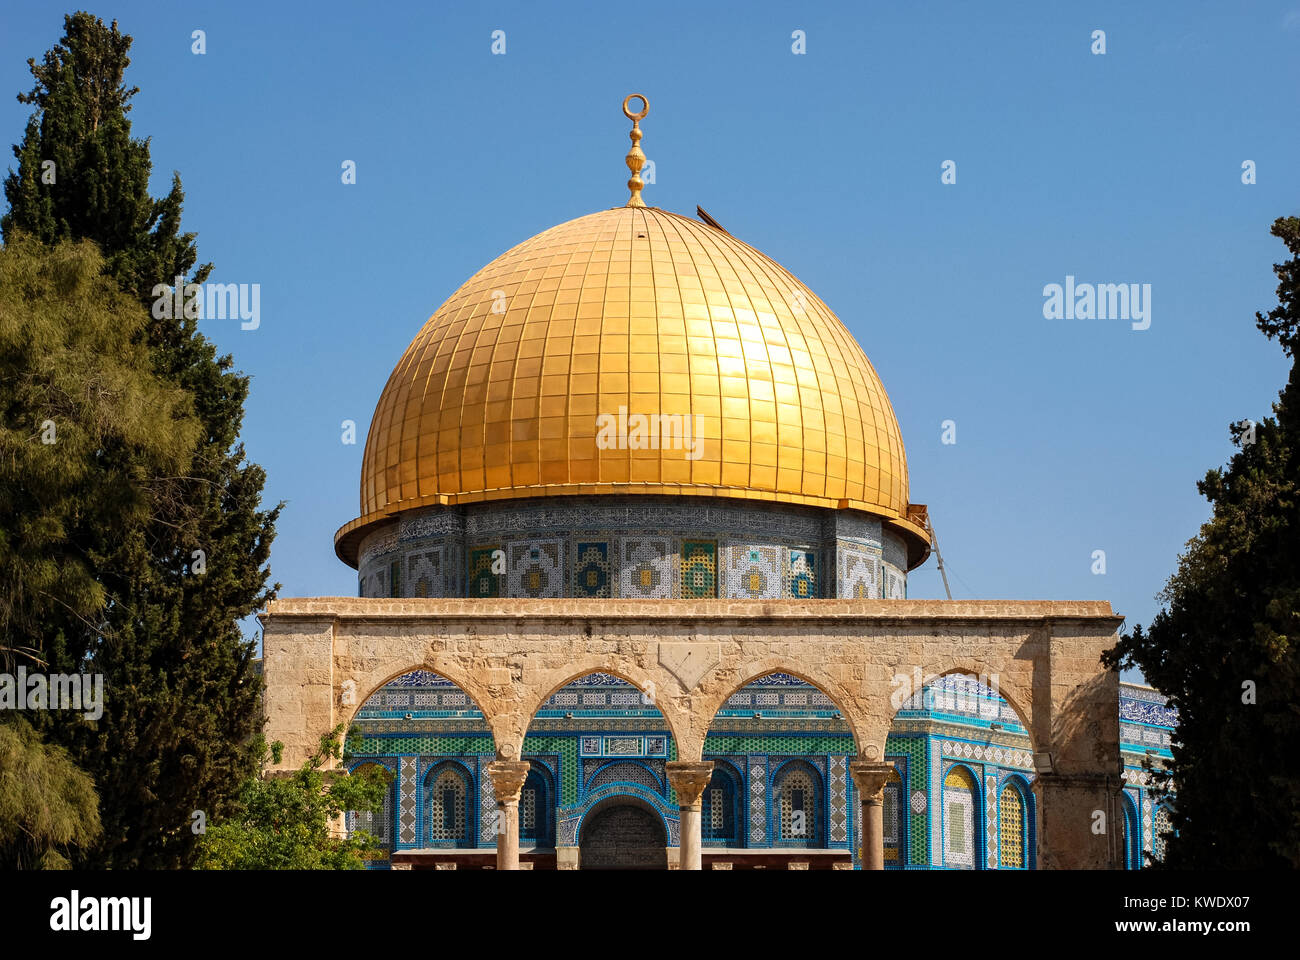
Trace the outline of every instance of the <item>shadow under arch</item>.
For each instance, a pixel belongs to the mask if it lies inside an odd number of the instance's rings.
[[[580,818],[575,839],[580,851],[580,866],[585,869],[667,869],[667,850],[674,832],[662,804],[656,803],[654,798],[633,793],[611,791],[593,802]],[[615,829],[622,837],[606,837],[601,834],[602,821],[631,813],[632,824],[616,824]],[[628,833],[633,833],[631,844],[627,843]]]

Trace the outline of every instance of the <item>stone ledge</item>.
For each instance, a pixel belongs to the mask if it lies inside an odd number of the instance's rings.
[[[538,599],[470,599],[466,598],[400,599],[340,597],[272,599],[258,617],[264,623],[271,619],[290,620],[482,620],[486,619],[635,621],[639,620],[722,621],[782,620],[823,621],[865,620],[880,623],[930,621],[1103,621],[1116,630],[1123,621],[1105,601],[935,600],[834,599],[814,600],[738,600],[734,599],[678,600],[584,599],[572,598]]]

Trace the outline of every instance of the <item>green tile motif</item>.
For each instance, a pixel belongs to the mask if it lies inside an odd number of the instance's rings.
[[[717,543],[708,541],[684,541],[682,545],[680,568],[681,596],[685,598],[713,598],[717,596]]]
[[[747,754],[797,755],[801,754],[824,755],[845,755],[851,758],[857,756],[851,735],[847,733],[841,734],[811,733],[807,736],[791,735],[762,735],[723,733],[709,734],[706,738],[704,755]]]
[[[929,863],[928,854],[926,814],[913,812],[910,803],[910,795],[918,790],[925,794],[926,787],[925,741],[923,737],[887,737],[885,751],[887,756],[907,756],[908,780],[907,789],[900,798],[905,812],[909,818],[909,838],[907,864],[912,865],[925,865]]]
[[[470,550],[468,576],[468,595],[472,598],[491,598],[501,596],[501,587],[503,575],[492,572],[493,556],[501,547],[485,547]]]

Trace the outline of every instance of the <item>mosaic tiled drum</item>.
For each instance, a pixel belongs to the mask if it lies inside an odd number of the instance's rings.
[[[906,591],[907,543],[879,518],[857,511],[838,511],[718,498],[680,498],[644,495],[633,498],[576,496],[417,509],[364,537],[358,554],[361,597],[519,597],[808,599],[821,597],[902,598]]]

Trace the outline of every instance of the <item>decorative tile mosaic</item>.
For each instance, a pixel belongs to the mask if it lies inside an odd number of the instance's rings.
[[[498,545],[476,547],[470,550],[468,570],[469,594],[470,598],[488,598],[501,596],[502,584],[502,576],[492,570],[494,557],[503,549]]]
[[[407,556],[407,566],[406,587],[408,596],[419,598],[444,596],[446,587],[443,574],[443,548],[439,546]]]
[[[968,869],[975,869],[976,844],[974,812],[975,800],[975,785],[965,767],[952,765],[943,780],[943,810],[944,866]]]
[[[553,598],[564,596],[563,540],[544,540],[510,544],[507,573],[508,597]]]
[[[412,756],[405,756],[400,759],[399,776],[399,825],[398,836],[399,844],[412,845],[416,840],[416,823],[417,803],[416,796],[417,774],[417,759]]]
[[[750,828],[749,837],[752,845],[762,844],[765,840],[767,831],[766,798],[767,781],[765,759],[752,756],[749,760],[749,779],[750,789],[749,818]],[[706,742],[705,753],[720,752],[713,750]]]
[[[713,541],[695,541],[687,540],[682,542],[680,565],[681,596],[687,598],[712,598],[717,596],[717,543]]]
[[[782,596],[782,548],[777,546],[755,546],[733,543],[726,549],[727,567],[723,594],[728,597],[748,599],[773,599]]]
[[[882,827],[884,859],[886,863],[898,864],[901,860],[900,851],[902,841],[901,832],[902,825],[901,814],[901,779],[896,769],[890,776],[884,787],[882,805]]]
[[[828,758],[829,782],[829,819],[828,840],[832,843],[843,843],[848,841],[848,830],[849,816],[846,806],[847,758],[843,756],[833,756]]]
[[[819,586],[817,580],[817,554],[812,551],[791,549],[789,553],[789,564],[788,579],[784,586],[786,595],[799,599],[815,598],[819,596]]]
[[[607,598],[611,596],[612,576],[610,564],[610,544],[606,542],[586,542],[578,541],[574,550],[573,583],[573,596],[580,597]]]
[[[996,777],[986,773],[985,780],[986,824],[985,832],[987,852],[987,864],[989,869],[996,868],[998,861],[997,849],[999,832],[997,828],[998,816]]]
[[[878,571],[882,548],[905,594],[905,551],[900,539],[882,531],[879,521],[843,516],[843,512],[774,504],[741,504],[733,500],[638,496],[634,498],[584,497],[547,498],[432,508],[403,515],[398,522],[365,538],[359,551],[358,589],[362,596],[440,596],[553,595],[546,569],[510,570],[516,544],[562,540],[564,562],[558,596],[619,596],[625,579],[635,579],[630,596],[658,596],[656,566],[627,568],[623,541],[665,540],[671,582],[663,581],[669,595],[697,596],[698,587],[682,587],[681,565],[690,559],[674,546],[681,541],[727,543],[714,557],[714,595],[759,598],[861,595],[869,586],[849,584],[846,594],[844,562],[850,556],[866,557],[867,564]],[[472,554],[494,541],[511,554],[505,570],[493,584]],[[822,550],[838,556],[828,590],[819,583]],[[441,550],[441,578],[419,561]],[[875,597],[884,594],[877,571]]]
[[[479,797],[480,814],[479,819],[479,839],[481,843],[495,845],[496,841],[497,810],[494,783],[486,771],[486,767],[491,758],[480,757],[478,761]]]
[[[889,599],[903,599],[905,595],[905,577],[895,568],[885,566],[885,596]]]
[[[628,537],[622,541],[623,561],[619,584],[621,597],[666,599],[673,597],[673,551],[671,542],[666,538],[650,538]]]
[[[839,543],[837,547],[839,566],[839,596],[849,598],[879,598],[881,594],[879,558],[876,554]]]
[[[635,783],[657,792],[663,792],[663,784],[645,765],[626,761],[608,764],[601,768],[587,784],[587,791],[593,791],[604,785],[622,782]]]

